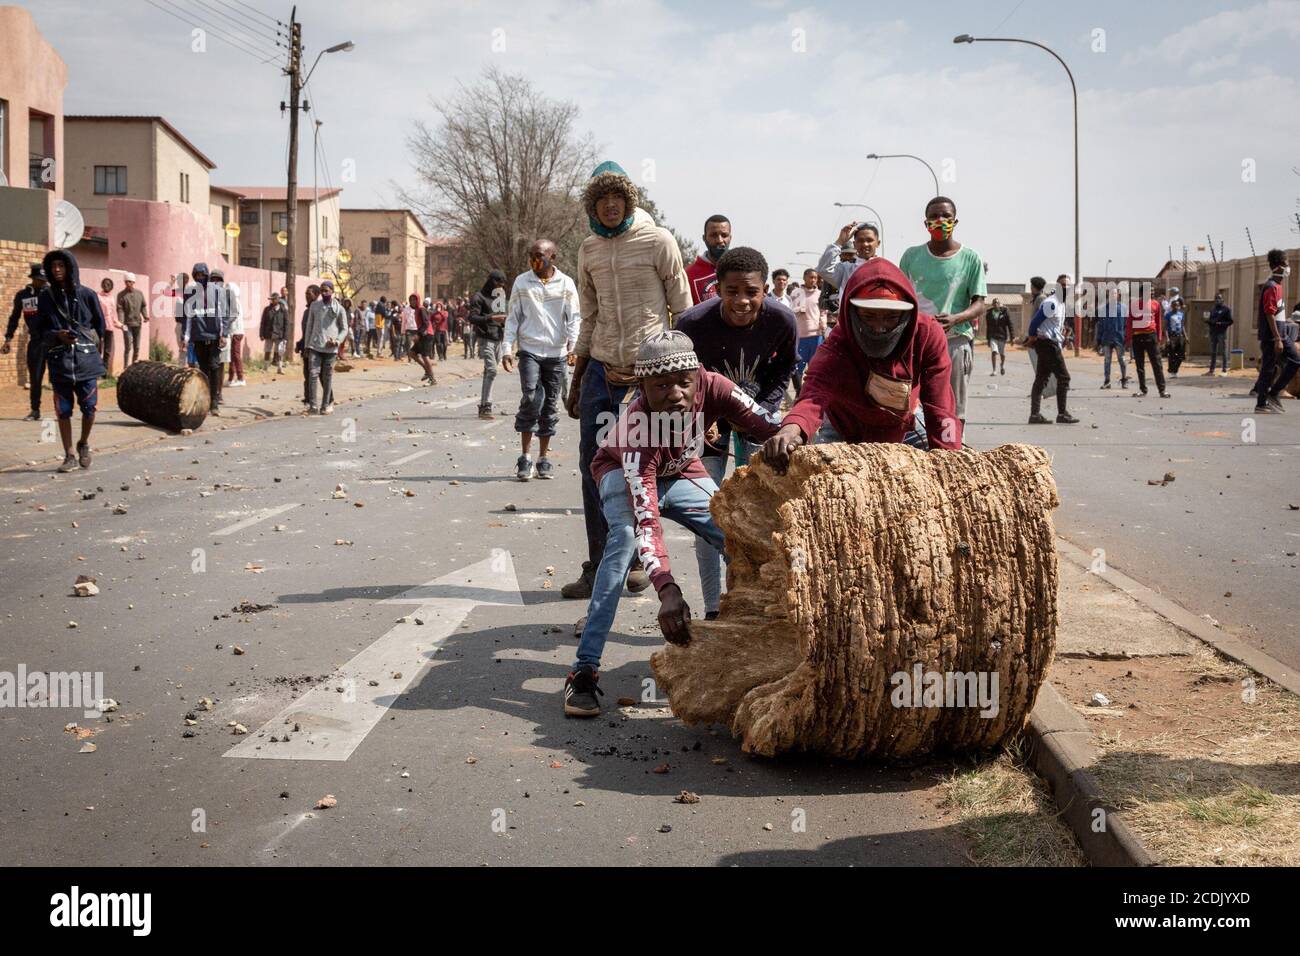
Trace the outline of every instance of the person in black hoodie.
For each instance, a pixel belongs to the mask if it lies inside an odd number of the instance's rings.
[[[57,470],[67,473],[80,468],[89,468],[92,460],[89,440],[97,404],[98,392],[97,381],[105,369],[99,349],[105,330],[105,321],[96,292],[79,284],[79,270],[75,257],[64,249],[55,249],[46,254],[42,265],[49,283],[39,292],[34,333],[44,345],[46,364],[54,393],[58,426],[66,457]],[[80,439],[73,454],[71,418],[75,399],[82,412]]]
[[[192,280],[184,290],[185,341],[194,347],[197,365],[208,381],[210,396],[210,415],[220,416],[219,407],[221,400],[222,372],[221,353],[229,339],[231,322],[225,290],[222,283],[211,280],[209,266],[201,262],[195,264],[191,271]]]
[[[10,352],[10,344],[16,333],[20,318],[25,322],[27,334],[26,358],[31,410],[23,421],[40,421],[41,392],[45,375],[45,352],[43,344],[35,333],[39,294],[46,284],[46,277],[41,264],[32,264],[30,268],[30,283],[14,295],[12,309],[4,334],[4,344],[0,348],[0,355]]]
[[[479,344],[479,354],[484,363],[479,418],[492,419],[491,391],[501,350],[507,306],[506,277],[502,271],[493,269],[489,274],[483,286],[473,299],[468,320],[474,326]]]

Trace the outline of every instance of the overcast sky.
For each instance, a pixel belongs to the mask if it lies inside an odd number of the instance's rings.
[[[1028,37],[1053,47],[1070,65],[1079,86],[1083,273],[1149,275],[1186,243],[1195,259],[1209,232],[1229,257],[1248,255],[1247,225],[1258,251],[1297,244],[1300,150],[1296,51],[1300,33],[1300,0],[1247,3],[1024,0],[788,3],[781,0],[710,3],[658,0],[533,0],[529,3],[426,0],[307,0],[297,6],[309,62],[325,46],[352,39],[355,51],[324,56],[309,90],[333,182],[344,187],[344,207],[388,205],[395,182],[414,186],[405,138],[415,119],[435,119],[429,100],[448,96],[490,64],[527,76],[547,94],[579,105],[581,127],[636,178],[653,169],[649,189],[672,226],[693,237],[714,211],[732,218],[737,243],[758,247],[775,267],[809,261],[848,217],[832,202],[866,202],[883,216],[888,258],[925,239],[921,212],[933,188],[929,173],[913,160],[868,161],[867,152],[919,153],[934,165],[959,211],[958,237],[990,263],[989,280],[1017,282],[1070,269],[1073,257],[1071,101],[1067,75],[1047,53],[1021,44],[953,45],[953,35]],[[66,113],[163,114],[215,162],[217,184],[282,184],[288,126],[278,110],[288,85],[280,70],[209,35],[206,52],[193,53],[190,20],[260,35],[247,41],[270,45],[275,26],[250,8],[287,23],[291,4],[266,0],[39,0],[25,5],[69,66]],[[310,125],[305,124],[300,181],[312,184]],[[354,163],[356,182],[342,182],[346,162]]]

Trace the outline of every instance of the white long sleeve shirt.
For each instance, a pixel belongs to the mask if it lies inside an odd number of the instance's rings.
[[[509,299],[505,323],[503,346],[505,355],[514,354],[516,343],[520,352],[525,351],[540,358],[557,358],[573,352],[576,346],[581,325],[581,317],[577,287],[572,279],[557,269],[551,278],[543,282],[533,271],[524,272],[515,279]]]

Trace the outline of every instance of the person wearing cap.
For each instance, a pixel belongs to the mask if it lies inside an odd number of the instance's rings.
[[[14,295],[12,307],[5,330],[3,344],[0,348],[0,354],[7,354],[11,348],[11,343],[17,331],[19,320],[24,322],[27,338],[25,359],[28,377],[30,411],[23,421],[40,421],[41,396],[45,374],[45,350],[40,340],[34,333],[38,315],[38,304],[40,292],[46,285],[46,278],[41,264],[35,263],[29,267],[29,283]]]
[[[319,284],[319,298],[312,302],[304,325],[303,342],[304,364],[308,367],[307,389],[307,415],[332,414],[334,409],[332,385],[333,368],[346,343],[348,332],[346,311],[334,297],[334,287],[331,280],[325,279]],[[317,398],[318,384],[320,389],[319,404]]]
[[[707,430],[722,419],[745,433],[764,439],[777,430],[777,419],[725,376],[702,368],[689,337],[675,329],[651,333],[639,346],[633,368],[640,394],[617,415],[602,419],[604,436],[590,466],[608,530],[596,572],[575,663],[563,689],[564,713],[569,716],[592,717],[599,715],[599,669],[604,646],[616,613],[625,579],[634,559],[638,558],[659,598],[658,622],[666,639],[677,644],[689,643],[690,610],[671,571],[661,520],[670,517],[723,552],[725,539],[710,513],[709,502],[717,486],[700,461]]]
[[[133,272],[126,272],[123,277],[124,289],[117,295],[115,311],[123,333],[123,369],[138,361],[142,327],[142,323],[149,323],[148,305],[145,295],[136,287],[137,277]]]
[[[196,365],[207,378],[210,392],[210,414],[219,416],[222,382],[221,354],[229,340],[231,318],[227,310],[227,298],[220,284],[212,280],[207,264],[199,261],[191,270],[192,280],[185,288],[183,311],[185,319],[184,340],[193,347]]]
[[[272,291],[268,305],[263,308],[259,323],[259,337],[263,340],[264,352],[264,362],[269,365],[274,358],[278,372],[282,374],[288,335],[288,312],[279,293]]]
[[[1049,378],[1055,375],[1056,381],[1057,424],[1076,424],[1079,420],[1070,414],[1067,406],[1070,376],[1065,363],[1063,348],[1063,326],[1068,313],[1067,300],[1072,282],[1070,276],[1063,274],[1057,278],[1057,288],[1054,295],[1045,299],[1031,320],[1027,333],[1027,342],[1036,354],[1035,376],[1031,394],[1031,407],[1030,424],[1047,424],[1051,422],[1040,413],[1043,390]]]
[[[787,470],[790,453],[799,446],[816,442],[904,442],[918,408],[925,425],[927,448],[960,449],[963,427],[957,416],[950,378],[950,361],[943,327],[920,307],[917,294],[903,272],[882,257],[875,257],[852,274],[843,292],[844,316],[809,363],[800,396],[785,416],[778,432],[764,444],[763,459],[779,472]]]
[[[594,571],[604,548],[607,529],[596,484],[589,469],[599,447],[597,418],[617,411],[636,381],[633,371],[639,345],[652,334],[671,326],[672,317],[684,313],[693,303],[680,249],[673,235],[638,205],[639,191],[619,164],[607,160],[595,168],[581,198],[591,232],[579,247],[577,284],[582,320],[565,411],[580,422],[580,462],[587,555],[580,577],[562,587],[561,596],[574,600],[590,597]],[[639,592],[650,584],[643,570],[635,566],[628,576],[628,589]]]

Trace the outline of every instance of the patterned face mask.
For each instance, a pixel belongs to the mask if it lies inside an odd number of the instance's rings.
[[[941,241],[946,240],[951,237],[955,229],[956,221],[943,219],[926,219],[926,228],[932,238],[937,241]]]

